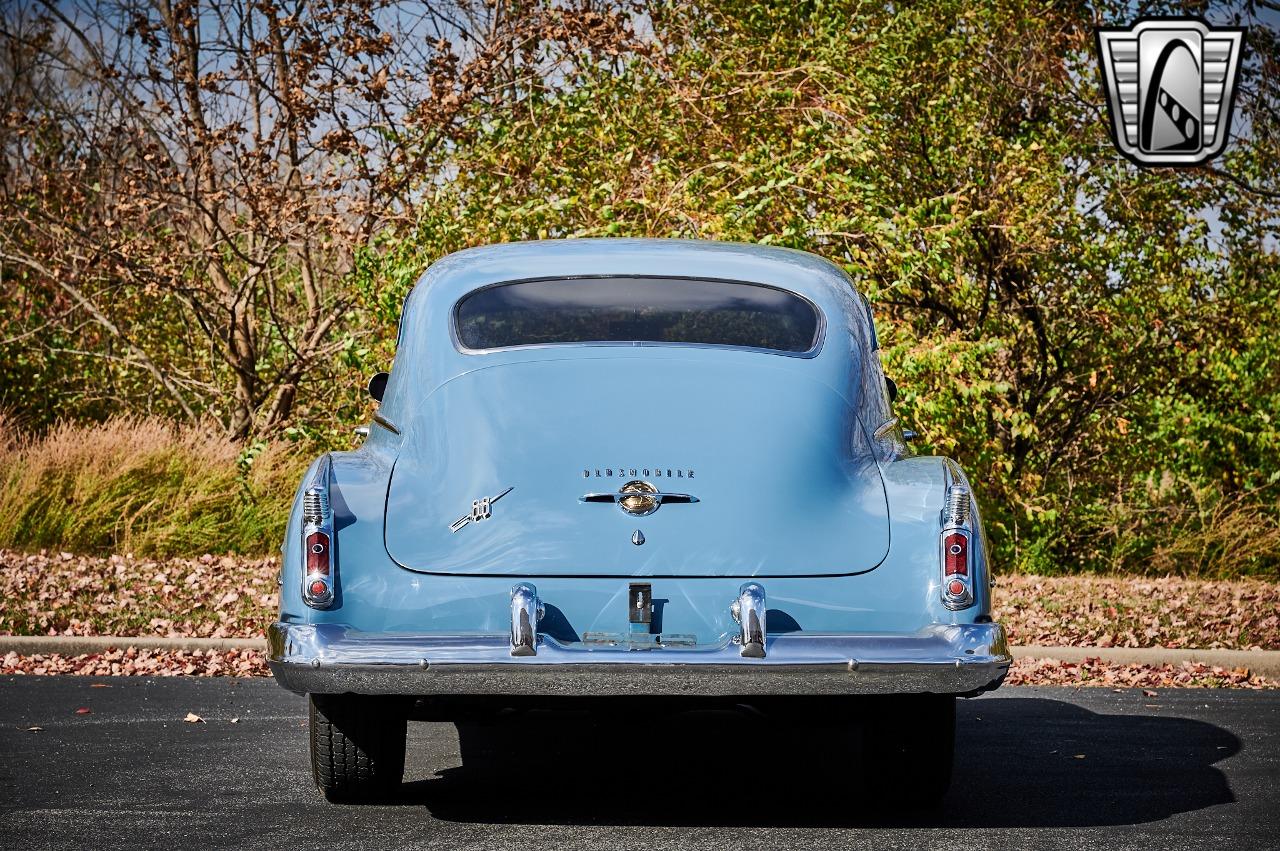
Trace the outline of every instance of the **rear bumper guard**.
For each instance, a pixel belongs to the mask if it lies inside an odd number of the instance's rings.
[[[366,633],[338,624],[275,623],[269,630],[269,665],[279,684],[293,692],[430,695],[492,695],[509,694],[555,696],[662,695],[716,696],[881,694],[908,693],[975,694],[998,687],[1012,663],[1004,630],[999,624],[936,624],[911,634],[843,634],[796,632],[764,636],[763,657],[745,656],[738,636],[719,644],[637,650],[560,642],[546,635],[536,636],[536,655],[513,656],[511,638],[505,634]]]

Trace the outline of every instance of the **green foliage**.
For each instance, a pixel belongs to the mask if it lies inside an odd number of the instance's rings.
[[[389,330],[416,272],[439,256],[470,245],[546,237],[670,236],[772,243],[817,252],[841,264],[876,306],[887,367],[903,387],[897,411],[922,437],[920,450],[954,455],[977,481],[1001,565],[1045,572],[1087,569],[1274,574],[1280,567],[1276,357],[1280,353],[1274,201],[1205,170],[1138,170],[1109,145],[1093,52],[1093,15],[1085,5],[937,1],[893,9],[865,1],[779,6],[750,2],[653,9],[656,51],[615,70],[583,75],[572,91],[484,119],[484,131],[450,156],[452,180],[431,182],[415,228],[383,240],[363,258],[360,275],[364,304]],[[1275,151],[1274,82],[1254,76],[1254,138],[1235,143],[1224,164],[1255,176],[1257,159]],[[1101,17],[1123,19],[1127,11],[1100,9]]]
[[[1267,27],[1253,26],[1239,105],[1249,128],[1212,167],[1140,170],[1118,155],[1108,138],[1091,28],[1132,17],[1127,4],[938,0],[889,6],[857,0],[784,4],[739,0],[706,5],[660,4],[646,7],[650,44],[568,69],[553,87],[529,86],[500,107],[488,101],[458,115],[469,131],[450,144],[415,153],[406,181],[420,207],[358,249],[344,288],[352,307],[332,358],[311,368],[326,379],[305,384],[284,436],[305,444],[336,444],[371,412],[363,380],[393,361],[399,310],[422,269],[449,252],[475,245],[526,239],[596,236],[686,237],[777,244],[815,252],[841,265],[875,306],[886,367],[901,388],[896,411],[921,436],[917,449],[953,456],[967,468],[979,491],[998,562],[1003,568],[1045,572],[1095,570],[1280,576],[1280,264],[1276,240],[1280,193],[1265,188],[1280,160],[1280,43]],[[196,523],[196,538],[225,526],[262,527],[236,476],[260,483],[276,444],[191,491],[222,507]],[[0,520],[0,540],[90,540],[88,530],[55,515],[39,530],[30,512]],[[5,382],[74,374],[67,364],[20,358],[6,363]],[[160,458],[141,465],[134,484],[170,492],[177,473]],[[140,516],[142,496],[102,496],[100,518]],[[83,387],[101,389],[102,408],[125,376],[104,360]],[[157,522],[152,540],[173,542],[184,534]],[[158,316],[150,345],[159,346],[169,326]],[[1178,4],[1154,5],[1147,13],[1180,13]],[[253,537],[235,531],[233,549]]]

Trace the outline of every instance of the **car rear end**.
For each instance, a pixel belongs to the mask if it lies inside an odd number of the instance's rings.
[[[997,687],[1010,663],[1003,630],[990,619],[988,575],[978,508],[959,468],[943,459],[905,457],[884,397],[884,381],[866,308],[840,271],[809,255],[748,247],[618,240],[603,245],[531,244],[463,253],[433,266],[407,305],[397,362],[369,439],[358,452],[328,455],[313,465],[298,493],[285,546],[281,620],[270,629],[270,667],[282,685],[313,699],[313,754],[323,763],[350,748],[385,767],[369,776],[316,778],[331,797],[357,796],[397,779],[403,755],[402,721],[364,731],[370,752],[340,732],[373,712],[401,718],[422,698],[437,707],[597,698],[789,699],[919,695],[944,727],[955,697]]]

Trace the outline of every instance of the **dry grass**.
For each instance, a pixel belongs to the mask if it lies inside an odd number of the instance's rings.
[[[1280,480],[1237,493],[1225,493],[1214,484],[1201,485],[1166,472],[1157,482],[1154,476],[1142,486],[1134,487],[1108,505],[1100,506],[1098,534],[1103,552],[1100,568],[1113,572],[1131,572],[1152,575],[1193,575],[1222,578],[1250,575],[1276,577],[1276,565],[1280,563]]]
[[[284,444],[259,444],[251,454],[210,432],[146,418],[118,417],[101,424],[62,424],[36,440],[24,437],[0,419],[0,505],[0,546],[27,550],[54,549],[100,554],[130,552],[160,557],[215,552],[265,554],[278,546],[293,490],[307,462]]]

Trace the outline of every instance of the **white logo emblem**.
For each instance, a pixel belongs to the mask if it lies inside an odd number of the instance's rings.
[[[1129,28],[1099,28],[1096,33],[1111,122],[1112,141],[1124,155],[1139,165],[1198,165],[1220,154],[1227,141],[1245,28],[1212,28],[1200,19],[1176,18],[1143,19]]]

